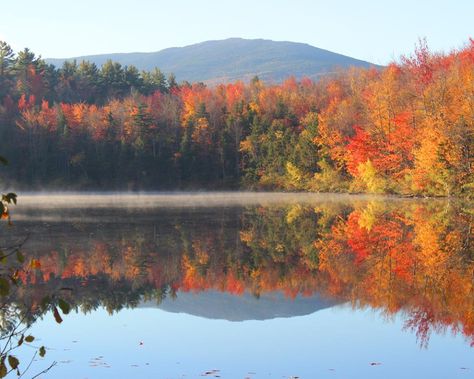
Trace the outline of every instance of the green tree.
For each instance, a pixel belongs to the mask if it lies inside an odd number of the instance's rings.
[[[125,74],[123,69],[120,63],[107,60],[102,67],[100,72],[101,78],[101,82],[104,93],[105,98],[111,99],[116,98],[122,98],[127,91],[127,85],[125,79]]]
[[[11,93],[12,84],[12,69],[14,62],[15,55],[10,45],[3,41],[0,41],[0,99],[7,95]]]
[[[152,71],[142,71],[141,75],[143,79],[142,93],[146,95],[152,94],[153,92],[158,91],[164,93],[168,91],[168,87],[166,78],[162,71],[155,67]]]
[[[13,67],[17,81],[16,85],[19,92],[23,94],[28,95],[32,94],[33,90],[33,78],[36,73],[40,58],[35,56],[36,55],[27,48],[19,52],[15,61],[14,67]]]

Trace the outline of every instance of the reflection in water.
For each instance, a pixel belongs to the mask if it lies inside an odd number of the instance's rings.
[[[257,297],[247,293],[237,296],[219,291],[209,290],[198,294],[187,292],[178,292],[175,298],[166,298],[159,304],[159,308],[168,312],[179,313],[184,313],[209,319],[223,319],[229,321],[266,320],[277,318],[301,316],[308,315],[320,310],[334,306],[335,302],[328,299],[323,299],[316,295],[310,296],[297,296],[294,298],[289,298],[278,292],[264,293]],[[156,301],[142,303],[139,307],[157,307]]]
[[[145,306],[163,302],[164,308],[212,317],[235,319],[230,307],[223,305],[220,313],[211,311],[219,305],[209,294],[222,293],[241,296],[242,300],[264,298],[276,293],[300,300],[312,296],[314,310],[338,303],[349,302],[356,308],[375,308],[388,317],[401,313],[405,320],[405,328],[415,332],[422,346],[427,346],[431,331],[462,333],[470,344],[474,345],[474,248],[471,233],[473,215],[465,205],[443,201],[397,200],[357,198],[326,202],[305,197],[303,202],[287,201],[282,203],[272,202],[263,205],[219,204],[214,207],[153,207],[153,201],[145,208],[122,208],[116,204],[106,207],[67,208],[64,204],[57,208],[18,207],[15,235],[31,234],[24,250],[25,254],[38,260],[38,269],[24,271],[19,275],[27,285],[12,295],[11,301],[30,311],[32,320],[41,314],[41,301],[46,295],[60,291],[72,306],[85,312],[104,306],[110,313],[126,307]],[[182,307],[170,300],[185,293],[207,291],[208,304],[188,302]],[[304,313],[296,301],[285,310],[284,316]],[[260,314],[275,315],[277,311],[259,309],[257,313],[240,317],[258,319]],[[262,301],[262,307],[273,307],[272,302]]]

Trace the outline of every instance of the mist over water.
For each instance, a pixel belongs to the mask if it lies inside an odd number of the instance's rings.
[[[42,193],[27,193],[21,194],[21,205],[39,208],[46,208],[59,207],[63,208],[86,207],[102,208],[117,207],[121,208],[134,207],[142,208],[157,207],[210,207],[281,204],[298,203],[341,202],[345,202],[353,200],[388,199],[388,196],[381,197],[369,195],[328,194],[312,193],[289,193],[267,192],[160,192],[156,193],[150,192],[139,193],[119,192],[89,192],[85,193],[75,192],[56,192]],[[393,197],[392,200],[403,201],[403,199]]]
[[[122,192],[89,192],[85,193],[77,192],[42,192],[38,193],[19,193],[19,204],[14,209],[16,220],[38,219],[50,221],[70,219],[74,218],[83,222],[101,220],[106,222],[107,214],[100,210],[118,210],[122,209],[129,212],[139,212],[150,211],[168,208],[187,209],[259,206],[302,204],[306,205],[329,204],[337,205],[348,204],[364,204],[370,201],[395,203],[420,202],[428,201],[435,202],[447,202],[446,199],[414,199],[391,196],[312,193],[246,192],[153,192],[136,193]]]

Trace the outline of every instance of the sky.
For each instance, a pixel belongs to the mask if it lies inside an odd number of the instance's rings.
[[[236,0],[232,1],[220,0],[84,0],[78,1],[56,0],[24,0],[20,1],[0,0],[0,40],[5,40],[17,51],[27,47],[44,58],[61,58],[104,53],[157,51],[165,48],[184,46],[204,41],[238,37],[300,42],[378,64],[386,64],[412,52],[419,38],[426,38],[431,49],[435,51],[446,51],[463,46],[474,33],[474,0],[399,0],[395,1],[377,0]]]

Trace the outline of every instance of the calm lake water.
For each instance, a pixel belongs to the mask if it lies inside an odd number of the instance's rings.
[[[14,227],[0,226],[3,239],[10,242],[28,238],[22,249],[27,258],[19,275],[24,283],[8,298],[13,308],[29,320],[31,334],[37,336],[33,346],[47,346],[46,357],[36,359],[29,371],[34,375],[55,361],[59,364],[40,377],[49,378],[400,378],[474,378],[474,240],[471,235],[474,218],[472,204],[441,200],[414,200],[378,197],[295,194],[211,193],[207,194],[109,195],[21,195],[13,214]],[[58,325],[51,309],[40,306],[47,295],[53,303],[63,298],[73,308]],[[33,354],[26,348],[18,353],[25,360]]]

